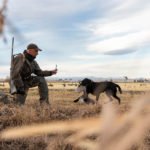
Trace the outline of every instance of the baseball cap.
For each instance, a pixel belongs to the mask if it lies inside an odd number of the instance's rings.
[[[42,51],[36,44],[32,43],[30,43],[27,47],[27,49],[38,49],[36,50]]]

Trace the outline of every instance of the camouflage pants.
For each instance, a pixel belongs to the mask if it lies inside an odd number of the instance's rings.
[[[48,93],[48,88],[47,83],[44,77],[34,76],[29,80],[24,81],[25,93],[25,95],[20,94],[16,94],[15,97],[16,103],[21,105],[24,104],[28,93],[29,88],[35,87],[38,86],[38,89],[40,98],[39,100],[41,104],[44,103],[45,103],[49,104]]]

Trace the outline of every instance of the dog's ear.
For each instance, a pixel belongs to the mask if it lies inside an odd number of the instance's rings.
[[[88,81],[91,79],[86,78],[83,80]]]
[[[86,86],[92,83],[92,80],[91,80],[87,78],[86,77],[83,81],[82,79],[81,85]]]

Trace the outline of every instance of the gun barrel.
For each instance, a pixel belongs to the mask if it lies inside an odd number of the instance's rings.
[[[14,41],[14,37],[13,36],[12,41],[11,54],[11,69],[12,67],[13,57],[13,53]]]
[[[14,48],[13,50],[14,44],[14,36],[12,39],[12,43],[11,54],[11,58],[10,71],[10,92],[11,94],[15,94],[17,90],[16,89],[15,84],[14,86],[14,81],[12,79],[12,72],[13,62],[14,56],[13,52]]]

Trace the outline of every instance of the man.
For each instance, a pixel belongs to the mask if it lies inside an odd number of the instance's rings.
[[[57,73],[57,69],[46,71],[41,70],[38,64],[35,60],[36,56],[37,56],[39,51],[43,51],[35,44],[32,43],[28,45],[26,50],[25,50],[22,55],[21,53],[15,56],[14,55],[12,70],[12,80],[14,81],[14,85],[16,86],[17,91],[15,95],[16,102],[20,105],[24,104],[26,99],[29,88],[33,87],[38,86],[39,93],[40,97],[40,102],[41,104],[45,103],[49,104],[48,95],[48,88],[47,83],[44,77],[49,76],[51,76]]]

